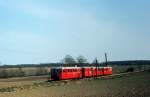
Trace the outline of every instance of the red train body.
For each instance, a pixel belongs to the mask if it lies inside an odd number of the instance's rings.
[[[62,80],[73,79],[77,79],[87,77],[94,77],[99,76],[108,75],[112,74],[112,67],[55,67],[57,68],[52,68],[51,71],[51,79],[54,80]]]

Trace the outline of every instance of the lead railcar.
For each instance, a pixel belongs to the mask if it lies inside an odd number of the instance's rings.
[[[52,68],[51,71],[51,79],[54,80],[62,80],[71,79],[75,79],[82,78],[82,68],[78,67],[55,67],[57,68]]]

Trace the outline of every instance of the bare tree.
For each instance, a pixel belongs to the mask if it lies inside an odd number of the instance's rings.
[[[77,62],[80,63],[87,63],[87,59],[83,56],[81,55],[77,57]]]
[[[76,62],[74,58],[70,55],[66,55],[64,59],[61,61],[65,64],[75,64]]]

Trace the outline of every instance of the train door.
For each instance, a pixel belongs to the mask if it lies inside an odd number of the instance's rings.
[[[80,69],[82,70],[82,77],[85,77],[86,73],[84,72],[86,72],[85,68]]]
[[[92,77],[94,77],[94,68],[92,66],[91,69]]]
[[[60,80],[61,70],[62,69],[52,69],[51,72],[51,78],[54,80]]]

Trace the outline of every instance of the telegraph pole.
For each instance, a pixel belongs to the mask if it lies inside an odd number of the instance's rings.
[[[96,57],[95,61],[96,65],[96,79],[98,75],[97,71],[98,67],[98,61]]]
[[[106,66],[108,66],[107,57],[107,53],[105,53],[105,62]]]

